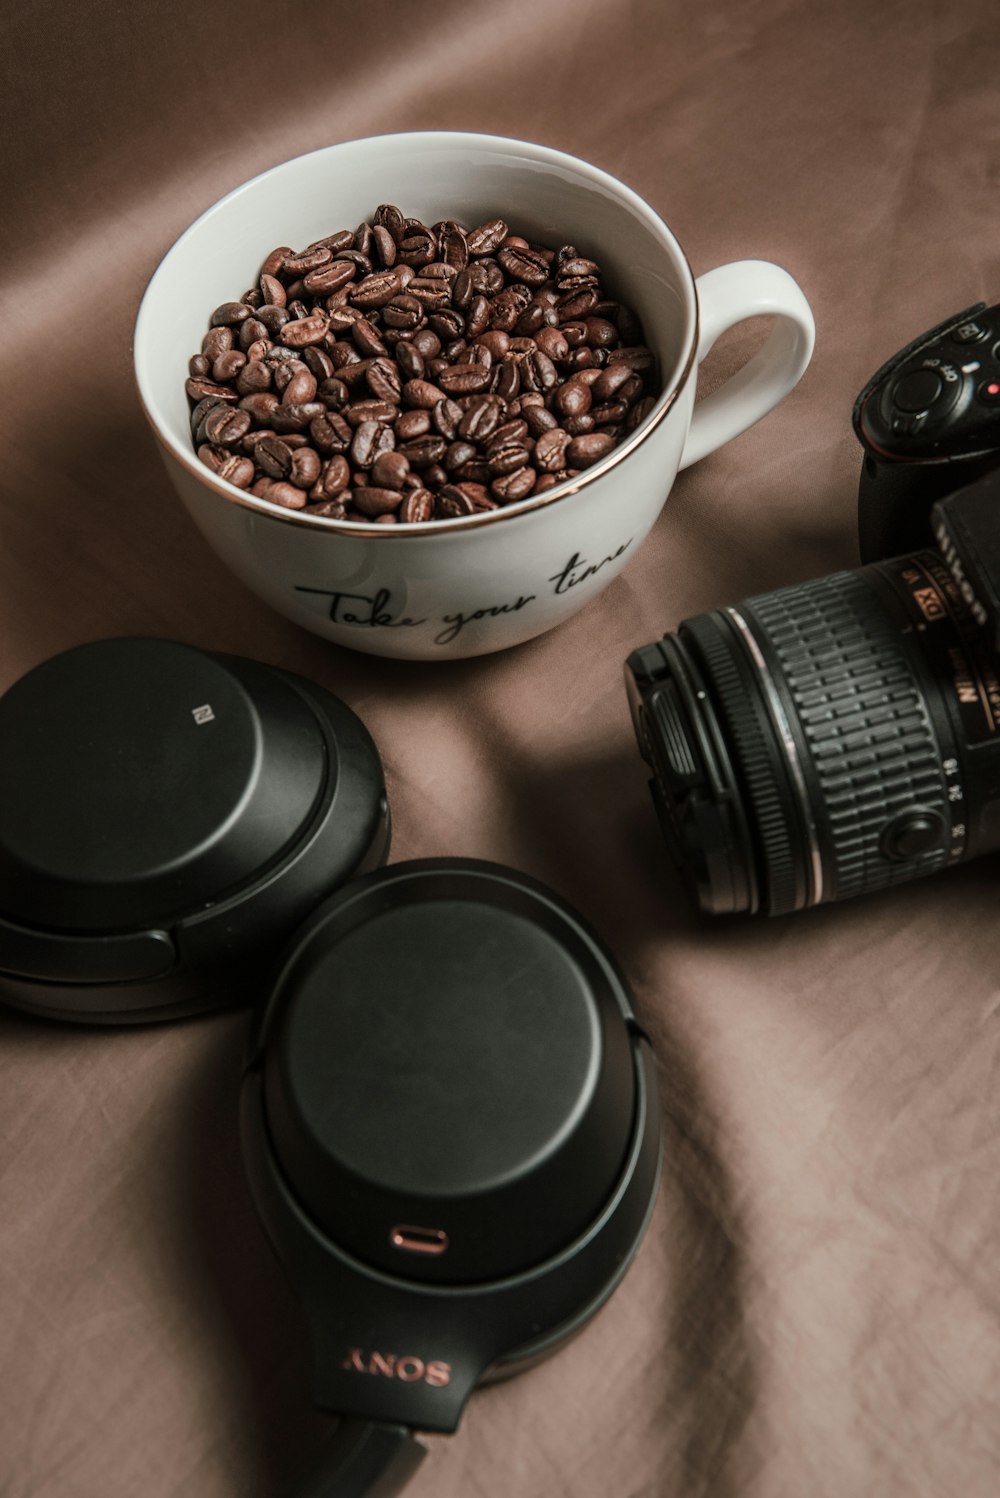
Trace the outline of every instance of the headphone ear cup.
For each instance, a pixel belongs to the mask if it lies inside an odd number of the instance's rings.
[[[168,640],[117,639],[79,647],[41,664],[0,697],[0,784],[17,791],[0,799],[0,997],[33,1012],[92,1022],[158,1019],[256,996],[251,983],[306,914],[339,884],[383,860],[388,848],[388,813],[379,755],[363,726],[344,704],[300,679],[257,662],[210,654]]]
[[[294,940],[258,1024],[242,1091],[242,1132],[252,1195],[301,1300],[314,1342],[317,1404],[332,1413],[419,1430],[453,1431],[471,1390],[491,1372],[511,1372],[551,1351],[590,1319],[618,1283],[643,1235],[655,1197],[660,1161],[660,1130],[653,1057],[631,1011],[624,980],[607,951],[579,915],[540,884],[494,864],[442,859],[400,864],[368,875],[326,902]]]

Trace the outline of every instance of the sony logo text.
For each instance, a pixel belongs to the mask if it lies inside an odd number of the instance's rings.
[[[352,1348],[340,1365],[343,1370],[376,1376],[395,1378],[404,1382],[423,1382],[432,1387],[445,1387],[450,1381],[451,1365],[441,1361],[427,1361],[414,1356],[401,1356],[393,1353],[385,1354],[374,1352],[366,1355],[361,1348]]]

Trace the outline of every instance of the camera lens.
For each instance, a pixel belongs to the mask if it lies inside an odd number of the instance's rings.
[[[639,747],[654,773],[651,787],[667,844],[705,912],[781,914],[903,882],[1000,846],[1000,689],[996,658],[939,553],[923,552],[775,591],[685,621],[674,634],[632,653],[625,671]]]

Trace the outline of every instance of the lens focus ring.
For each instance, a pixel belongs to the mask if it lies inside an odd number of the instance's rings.
[[[896,820],[917,806],[940,818],[942,830],[951,822],[940,750],[910,644],[874,584],[877,567],[857,573],[843,573],[745,601],[739,611],[751,630],[778,691],[788,695],[807,753],[805,764],[829,888],[823,898],[837,898],[882,887],[928,872],[946,862],[947,848],[939,845],[900,859],[885,855],[885,835]]]
[[[805,873],[800,848],[795,801],[788,783],[784,762],[749,662],[717,613],[686,620],[681,634],[696,643],[718,701],[726,731],[734,752],[760,862],[760,905],[774,915],[801,908],[807,903]]]

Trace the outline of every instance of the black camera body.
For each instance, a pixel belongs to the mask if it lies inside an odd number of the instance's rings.
[[[865,452],[859,487],[858,526],[861,561],[865,564],[932,545],[931,504],[980,478],[1000,463],[1000,305],[987,308],[981,302],[947,319],[897,352],[866,383],[853,406],[853,428]]]
[[[854,425],[865,451],[859,494],[859,536],[864,567],[759,596],[682,622],[677,632],[630,655],[625,673],[639,748],[653,771],[651,788],[666,840],[702,911],[780,914],[894,885],[1000,847],[1000,309],[979,305],[944,322],[893,357],[866,383],[854,406]]]

